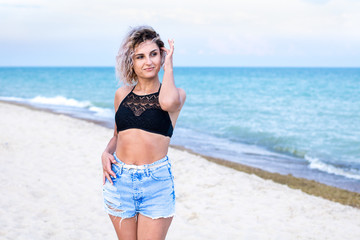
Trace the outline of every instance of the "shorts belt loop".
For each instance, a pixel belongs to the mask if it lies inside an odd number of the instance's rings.
[[[121,164],[119,172],[120,176],[121,175],[123,171],[123,164]]]

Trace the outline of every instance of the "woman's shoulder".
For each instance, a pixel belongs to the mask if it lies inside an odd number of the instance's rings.
[[[133,86],[124,85],[120,87],[116,90],[115,95],[114,104],[116,108],[118,107],[121,102],[131,91],[133,87]]]
[[[115,95],[115,97],[121,97],[121,96],[125,97],[128,93],[132,90],[133,86],[124,85],[120,87],[116,90]],[[125,96],[123,96],[124,94]]]

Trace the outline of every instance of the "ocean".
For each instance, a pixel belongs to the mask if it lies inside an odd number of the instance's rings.
[[[171,143],[185,147],[199,153],[283,174],[290,174],[360,193],[360,68],[308,68],[206,67],[176,67],[174,71],[176,85],[186,90],[187,99],[177,123]],[[121,86],[116,78],[114,67],[0,67],[0,100],[19,103],[37,108],[45,109],[96,122],[110,128],[114,127],[114,109],[113,102],[116,89]]]

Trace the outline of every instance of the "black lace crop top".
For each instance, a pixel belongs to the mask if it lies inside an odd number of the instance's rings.
[[[134,87],[131,91],[123,100],[120,104],[117,111],[115,115],[115,120],[117,128],[117,132],[133,128],[141,129],[150,132],[160,134],[166,136],[171,137],[173,133],[173,128],[170,117],[168,112],[161,109],[159,102],[159,93],[161,86],[160,86],[159,91],[155,93],[144,95],[138,95],[133,93]]]

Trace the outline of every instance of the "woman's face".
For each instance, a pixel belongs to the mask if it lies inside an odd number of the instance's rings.
[[[140,46],[138,46],[135,50],[135,52],[133,58],[134,71],[139,79],[146,79],[157,78],[158,76],[158,72],[160,71],[161,63],[161,59],[160,50],[156,43],[153,42],[149,40],[148,40],[138,45]]]

